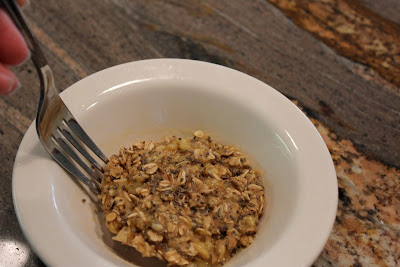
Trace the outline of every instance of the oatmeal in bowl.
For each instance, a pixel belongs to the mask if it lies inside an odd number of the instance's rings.
[[[101,197],[87,195],[86,189],[69,177],[43,150],[37,138],[34,124],[30,127],[21,144],[16,158],[13,176],[13,198],[18,218],[27,238],[47,266],[96,266],[100,267],[176,265],[181,264],[240,266],[311,266],[325,244],[335,219],[337,203],[337,180],[329,152],[317,131],[301,111],[286,98],[268,85],[243,73],[217,65],[198,61],[171,59],[158,59],[133,62],[113,67],[88,76],[61,93],[62,98],[82,126],[106,155],[116,154],[108,167]],[[193,141],[192,131],[203,130]],[[140,144],[136,140],[154,140]],[[172,155],[159,159],[163,153]],[[97,206],[103,202],[105,211]]]
[[[135,143],[128,148],[121,148],[118,155],[113,155],[105,168],[105,176],[102,183],[102,192],[100,197],[105,214],[107,228],[115,235],[113,239],[136,249],[145,257],[156,257],[172,265],[197,266],[205,263],[215,266],[224,264],[240,250],[252,244],[256,236],[258,223],[264,211],[264,190],[260,171],[253,169],[248,159],[235,147],[214,142],[211,137],[200,131],[196,131],[191,139],[173,136],[165,137],[159,142],[148,141]]]

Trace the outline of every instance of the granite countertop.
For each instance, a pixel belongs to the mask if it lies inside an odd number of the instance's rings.
[[[311,0],[239,0],[201,1],[157,0],[149,1],[123,0],[101,1],[57,1],[33,0],[25,12],[32,29],[43,46],[55,74],[58,88],[65,88],[86,76],[105,68],[126,62],[149,58],[171,57],[196,59],[224,65],[249,74],[269,84],[288,97],[306,113],[320,133],[328,147],[335,165],[339,189],[339,203],[335,224],[330,237],[314,266],[400,266],[400,28],[400,2],[396,0]],[[3,190],[0,199],[0,266],[44,266],[25,239],[19,226],[12,203],[11,184],[13,162],[22,137],[35,116],[39,84],[33,65],[30,63],[14,68],[24,85],[13,95],[0,98],[0,154],[2,159],[0,185]]]

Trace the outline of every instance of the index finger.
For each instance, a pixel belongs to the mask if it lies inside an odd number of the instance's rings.
[[[8,15],[4,10],[0,9],[0,62],[4,64],[10,65],[14,65],[21,64],[29,55],[29,50],[25,41],[23,37]]]

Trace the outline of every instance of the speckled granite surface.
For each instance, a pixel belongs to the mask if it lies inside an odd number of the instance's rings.
[[[335,225],[323,252],[313,266],[400,266],[400,169],[391,168],[375,160],[369,159],[364,155],[357,151],[349,140],[341,140],[323,124],[316,120],[311,120],[320,133],[328,147],[335,165],[339,188],[339,205]]]
[[[315,262],[313,266],[400,266],[400,149],[400,89],[397,82],[399,53],[398,48],[399,33],[397,24],[400,20],[400,2],[395,0],[383,0],[377,5],[375,1],[315,0],[311,1],[283,0],[186,1],[172,0],[137,1],[123,0],[99,1],[58,1],[32,0],[32,5],[25,11],[35,33],[44,47],[56,77],[57,87],[65,88],[82,78],[104,68],[125,62],[148,58],[163,57],[191,58],[222,64],[249,74],[271,85],[301,106],[324,138],[335,164],[339,188],[339,204],[335,226],[324,250]],[[23,135],[35,115],[38,93],[38,82],[32,63],[14,69],[21,79],[23,87],[12,96],[0,98],[0,185],[3,190],[0,201],[0,266],[44,266],[26,241],[18,224],[12,204],[11,191],[12,168],[16,152]],[[359,48],[358,39],[351,35],[349,27],[365,37],[380,38],[386,48],[384,57],[379,57],[379,46]],[[392,60],[389,68],[376,68],[375,64],[382,64],[388,58]],[[343,20],[341,27],[337,22],[339,18],[345,19],[352,14],[359,19]],[[363,62],[353,55],[367,58]],[[373,31],[374,35],[369,36],[368,31]],[[335,18],[336,13],[343,14]],[[368,22],[368,27],[361,26]]]

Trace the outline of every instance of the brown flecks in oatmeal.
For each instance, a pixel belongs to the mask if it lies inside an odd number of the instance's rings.
[[[264,210],[264,189],[261,179],[261,172],[253,169],[248,161],[237,148],[216,143],[202,131],[196,131],[193,138],[164,137],[160,142],[147,141],[135,143],[128,148],[121,148],[118,155],[113,155],[105,168],[105,174],[102,184],[101,198],[106,218],[107,228],[115,235],[113,239],[135,248],[145,257],[156,257],[167,262],[171,265],[195,265],[203,263],[215,265],[223,265],[242,248],[246,247],[253,243],[257,230],[257,226]]]

